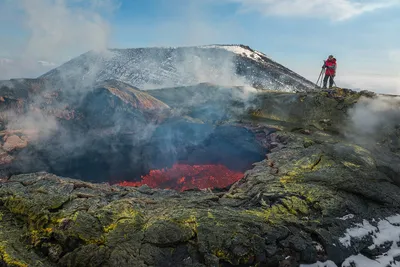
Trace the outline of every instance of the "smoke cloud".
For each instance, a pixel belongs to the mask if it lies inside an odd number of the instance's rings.
[[[360,143],[366,145],[372,145],[379,141],[383,140],[386,134],[394,131],[396,126],[400,125],[400,96],[391,96],[379,95],[373,98],[362,97],[350,111],[349,109],[349,116],[350,120],[346,129],[345,133],[348,138],[357,143]]]
[[[2,45],[2,56],[5,57],[9,64],[0,64],[0,79],[18,78],[25,77],[34,77],[45,72],[70,59],[89,50],[104,50],[109,43],[111,30],[111,27],[107,19],[118,6],[118,2],[114,0],[22,0],[20,1],[8,1],[1,6],[4,13],[14,14],[16,17],[8,17],[6,22],[10,25],[17,25],[12,30],[25,33],[23,39],[19,41],[18,50],[13,49],[17,43],[16,41],[7,43]]]
[[[100,51],[105,51],[110,41],[111,27],[108,19],[119,6],[119,2],[115,0],[23,0],[19,1],[8,1],[1,4],[2,14],[14,14],[7,17],[7,23],[19,26],[13,30],[24,33],[24,37],[18,51],[14,49],[16,42],[3,43],[3,56],[8,57],[0,61],[0,79],[21,78],[34,78],[89,50]],[[37,129],[42,139],[47,137],[60,128],[60,126],[53,117],[44,112],[37,110],[32,114],[20,116],[16,114],[10,114],[7,126],[8,130],[20,129],[27,130]],[[54,89],[51,85],[47,85],[42,94],[31,96],[31,106],[44,107],[47,100],[44,96],[47,91],[61,90],[68,101],[58,103],[55,108],[63,109],[70,104],[69,100],[74,99],[74,103],[78,103],[86,96],[81,90],[73,90],[68,80],[70,76],[80,76],[80,72],[72,68],[69,72],[61,74],[61,78]],[[94,78],[88,74],[82,83],[82,87],[86,88],[94,85]],[[97,72],[99,67],[96,63],[92,65],[92,72]],[[73,143],[78,146],[78,141]],[[83,89],[79,87],[73,89]]]
[[[82,8],[80,1],[74,1],[60,0],[56,1],[48,0],[23,0],[21,6],[26,15],[26,26],[29,30],[31,34],[25,49],[25,55],[30,57],[32,56],[42,60],[60,62],[91,49],[100,50],[106,49],[108,44],[110,33],[110,26],[101,13],[104,8],[108,8],[113,2],[96,0],[89,1],[89,5]]]

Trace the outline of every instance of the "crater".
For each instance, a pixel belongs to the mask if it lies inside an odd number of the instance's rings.
[[[42,146],[33,146],[19,154],[19,164],[18,168],[24,172],[42,171],[44,170],[57,175],[98,183],[104,182],[129,186],[138,186],[146,184],[154,188],[164,188],[180,190],[215,188],[225,188],[242,178],[245,171],[252,168],[252,164],[263,160],[267,151],[256,139],[255,134],[243,127],[231,126],[217,126],[209,124],[197,123],[182,119],[175,119],[163,123],[153,128],[146,127],[138,128],[131,132],[121,131],[92,130],[85,133],[72,127],[68,132],[61,131],[45,142],[41,141]],[[36,159],[32,164],[32,158]]]

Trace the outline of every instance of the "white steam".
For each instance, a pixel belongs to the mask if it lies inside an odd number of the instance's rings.
[[[205,82],[219,85],[224,86],[244,86],[249,85],[245,78],[237,75],[235,71],[236,66],[234,60],[234,54],[226,54],[226,56],[218,59],[218,64],[216,67],[215,60],[217,60],[211,56],[213,55],[201,57],[189,53],[185,55],[183,63],[178,66],[178,73],[183,77],[188,74],[191,74],[193,77],[193,83],[201,83]]]
[[[61,0],[54,1],[50,0],[23,0],[21,6],[26,15],[26,24],[31,34],[25,50],[26,56],[35,57],[39,60],[43,60],[61,62],[73,56],[91,49],[102,50],[107,47],[110,32],[110,28],[106,20],[102,17],[100,12],[97,8],[101,1],[93,1],[91,6],[85,8],[79,7],[80,3],[76,3],[76,8],[71,1]]]
[[[353,108],[349,110],[349,114],[350,120],[346,132],[347,137],[358,143],[362,143],[366,145],[372,145],[376,142],[383,139],[383,135],[394,130],[394,127],[400,124],[400,96],[391,96],[379,95],[374,98],[361,97],[360,99]]]
[[[0,79],[18,78],[25,77],[34,77],[41,74],[70,59],[89,50],[103,50],[108,46],[111,28],[107,20],[107,17],[117,5],[116,0],[21,0],[8,2],[1,7],[6,8],[8,13],[15,14],[15,18],[9,18],[7,22],[11,25],[21,25],[23,28],[17,30],[25,33],[23,44],[18,52],[12,47],[17,44],[10,42],[6,47],[4,52],[12,60],[12,64],[0,64]],[[47,61],[50,64],[42,64]]]
[[[55,117],[47,115],[37,109],[36,111],[32,111],[27,113],[22,116],[13,112],[9,112],[6,118],[8,122],[7,127],[8,132],[19,131],[23,133],[34,133],[34,138],[45,138],[52,134],[58,127]]]

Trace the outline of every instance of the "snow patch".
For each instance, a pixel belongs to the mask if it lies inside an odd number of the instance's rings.
[[[373,259],[367,257],[360,253],[349,257],[345,261],[342,265],[342,267],[389,267],[400,266],[400,244],[400,215],[395,215],[383,219],[373,220],[377,222],[377,226],[372,226],[368,221],[364,220],[362,224],[356,224],[356,227],[346,230],[345,236],[339,239],[340,242],[347,247],[350,247],[350,238],[356,238],[360,239],[370,235],[374,243],[367,249],[382,251]]]
[[[237,45],[210,45],[206,46],[202,46],[202,48],[219,48],[224,49],[226,50],[242,56],[245,57],[255,60],[261,61],[263,60],[262,57],[266,57],[267,56],[262,53],[257,51],[254,51],[254,52],[241,46]]]
[[[374,251],[370,254],[376,255],[375,257],[370,255],[366,256],[360,253],[349,257],[342,263],[341,267],[400,267],[400,214],[395,214],[397,215],[390,216],[383,219],[372,219],[371,222],[376,222],[376,226],[371,225],[369,221],[365,220],[361,223],[355,224],[355,227],[347,229],[343,237],[339,238],[339,242],[346,247],[351,247],[351,239],[362,239],[366,237],[370,237],[374,243],[367,248]],[[331,260],[326,262],[319,262],[307,265],[302,263],[299,267],[337,267]],[[338,219],[344,220],[355,217],[354,215],[350,214]]]
[[[390,222],[391,224],[395,225],[400,226],[400,215],[394,215],[396,216],[391,216],[386,218],[386,220]]]
[[[386,256],[380,257],[376,260],[372,260],[363,255],[359,254],[358,255],[349,257],[342,265],[342,267],[391,267],[400,266],[400,263],[393,260],[393,256]]]
[[[353,214],[350,214],[346,215],[342,217],[338,218],[338,219],[342,220],[346,220],[354,218],[354,215]]]
[[[300,267],[337,267],[337,266],[333,261],[327,260],[329,261],[323,262],[318,261],[317,263],[311,264],[300,264]]]
[[[199,47],[203,48],[211,48],[224,49],[230,52],[232,52],[243,57],[248,58],[263,65],[267,67],[271,67],[282,70],[283,75],[277,80],[284,85],[283,80],[288,78],[293,79],[299,83],[307,87],[310,87],[310,84],[305,83],[300,76],[293,72],[294,71],[289,70],[290,76],[285,70],[286,68],[270,58],[265,55],[264,53],[244,47],[240,45],[208,45]],[[296,89],[292,86],[285,86],[285,88],[282,88],[281,91],[292,92]]]
[[[378,231],[378,229],[370,224],[367,220],[363,220],[363,224],[356,224],[356,227],[352,228],[346,230],[345,236],[339,239],[340,242],[346,247],[350,247],[351,245],[351,240],[352,238],[361,239],[366,236],[370,234],[372,234]]]

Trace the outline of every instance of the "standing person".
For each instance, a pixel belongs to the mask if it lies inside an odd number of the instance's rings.
[[[322,68],[325,68],[325,76],[323,82],[323,88],[326,89],[327,84],[329,78],[329,88],[331,88],[333,86],[334,82],[334,80],[333,80],[336,74],[337,63],[336,62],[336,58],[333,57],[333,55],[330,55],[326,61],[324,61],[324,64]]]

